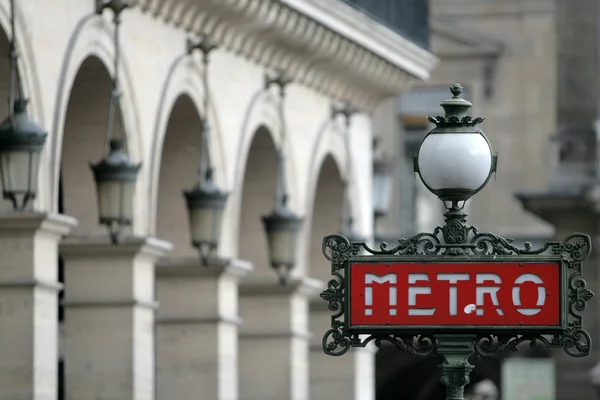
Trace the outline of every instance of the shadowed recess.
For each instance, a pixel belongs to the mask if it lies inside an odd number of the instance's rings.
[[[322,253],[322,241],[323,237],[331,234],[340,232],[342,225],[342,208],[344,196],[344,187],[340,172],[336,163],[332,156],[328,155],[322,163],[318,178],[314,199],[311,225],[310,242],[310,250],[309,265],[310,275],[318,279],[325,281],[330,280],[330,265],[324,257]]]
[[[276,189],[277,159],[277,151],[270,132],[264,127],[260,127],[255,134],[249,150],[245,171],[242,192],[242,199],[240,223],[239,256],[243,259],[251,261],[254,265],[254,275],[269,276],[275,281],[275,274],[269,265],[267,240],[262,221],[261,216],[269,213],[273,208]]]
[[[2,120],[8,116],[9,110],[8,104],[9,88],[9,42],[8,37],[4,31],[5,30],[0,29],[0,120]],[[0,212],[12,211],[12,204],[8,201],[2,201],[0,204]]]
[[[172,243],[174,247],[171,256],[194,256],[198,253],[191,245],[189,222],[183,191],[191,189],[198,180],[198,171],[200,164],[202,147],[201,138],[202,131],[201,118],[190,96],[182,95],[175,102],[171,111],[166,130],[162,151],[158,189],[157,216],[157,236]]]
[[[63,195],[63,205],[65,214],[78,218],[78,226],[74,229],[73,234],[98,235],[106,235],[106,228],[98,224],[98,213],[96,189],[92,172],[88,165],[90,161],[96,162],[101,159],[104,153],[106,124],[109,107],[109,99],[111,88],[111,78],[107,69],[98,58],[91,56],[83,62],[76,76],[69,98],[65,121],[61,157],[61,176]]]

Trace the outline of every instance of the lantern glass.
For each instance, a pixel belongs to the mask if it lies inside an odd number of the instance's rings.
[[[207,244],[212,249],[216,248],[220,237],[221,227],[221,222],[223,213],[223,209],[205,208],[188,209],[192,244],[197,247],[202,244]]]
[[[375,215],[380,216],[385,215],[389,210],[391,200],[393,181],[393,177],[390,169],[386,167],[375,164],[373,178],[373,204]]]
[[[441,133],[437,134],[432,132],[422,142],[418,155],[418,163],[419,173],[424,184],[432,191],[449,190],[463,190],[475,192],[484,186],[492,173],[493,157],[491,147],[482,133]]]
[[[263,216],[263,221],[265,228],[269,250],[269,254],[271,266],[278,270],[282,267],[286,267],[290,271],[295,265],[296,253],[298,236],[303,220],[288,209],[284,207],[273,211],[270,215]]]
[[[188,216],[192,245],[198,249],[202,256],[218,247],[221,234],[222,219],[227,200],[228,194],[219,190],[212,180],[212,174],[209,174],[205,180],[192,190],[184,192],[188,212]]]
[[[126,225],[133,221],[133,201],[136,181],[97,181],[99,217],[101,223],[108,223],[115,222]]]
[[[30,151],[23,150],[19,151],[6,151],[0,153],[0,174],[2,182],[3,192],[10,193],[15,196],[19,196],[36,195],[38,182],[37,176],[39,167],[40,153],[35,151]]]
[[[276,230],[268,233],[268,238],[269,252],[271,264],[275,267],[278,266],[289,266],[293,265],[295,261],[297,243],[297,232],[289,230]]]

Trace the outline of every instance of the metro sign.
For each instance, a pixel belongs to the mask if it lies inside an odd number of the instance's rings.
[[[533,327],[547,330],[562,329],[564,312],[561,308],[561,283],[563,279],[561,262],[518,262],[512,261],[484,262],[463,261],[451,262],[352,262],[349,266],[350,297],[348,307],[348,328],[353,329],[384,327],[388,329],[413,327],[422,329],[428,327],[458,329],[467,327],[490,328],[516,328]]]

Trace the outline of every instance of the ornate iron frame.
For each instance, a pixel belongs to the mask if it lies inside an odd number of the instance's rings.
[[[352,347],[364,347],[371,342],[380,347],[383,342],[389,342],[397,348],[412,354],[425,356],[436,355],[438,346],[437,335],[463,333],[477,335],[474,341],[474,350],[477,358],[510,351],[516,351],[521,343],[530,342],[530,346],[562,347],[566,353],[574,357],[583,357],[591,352],[591,337],[582,325],[582,312],[586,309],[586,304],[594,295],[583,278],[583,262],[591,253],[591,240],[588,234],[573,233],[562,241],[550,241],[535,250],[528,241],[522,249],[512,244],[512,239],[504,238],[492,233],[479,233],[475,227],[468,227],[461,223],[453,228],[452,222],[464,222],[464,218],[448,218],[446,226],[436,228],[433,233],[421,233],[405,239],[400,239],[394,248],[382,243],[379,250],[372,249],[364,242],[351,242],[343,235],[335,234],[324,237],[322,245],[323,254],[331,263],[332,278],[321,295],[332,312],[331,327],[324,335],[322,343],[324,352],[329,355],[339,356],[345,353]],[[558,262],[561,268],[561,326],[508,328],[502,327],[372,327],[350,326],[346,319],[349,314],[349,270],[353,262],[500,262]],[[372,255],[360,255],[366,252]]]

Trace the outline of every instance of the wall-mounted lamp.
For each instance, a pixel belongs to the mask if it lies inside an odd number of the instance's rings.
[[[209,149],[209,142],[210,126],[208,120],[210,101],[210,92],[208,82],[209,54],[218,47],[214,41],[207,37],[203,37],[197,42],[187,41],[187,47],[188,55],[198,50],[202,53],[203,69],[203,83],[205,92],[204,101],[204,116],[202,120],[202,153],[200,161],[199,178],[197,185],[192,189],[184,192],[189,219],[192,245],[198,249],[203,264],[207,266],[207,260],[218,247],[220,239],[223,213],[229,194],[220,190],[213,179],[213,169],[210,158]]]
[[[288,196],[285,178],[285,146],[287,137],[284,114],[285,87],[293,81],[282,73],[277,73],[274,77],[266,76],[264,85],[267,89],[274,85],[278,87],[280,96],[279,111],[281,126],[281,139],[278,154],[277,180],[275,204],[273,211],[269,214],[262,217],[268,241],[270,261],[272,267],[276,270],[281,284],[285,284],[289,278],[290,272],[295,266],[298,237],[304,219],[296,214],[288,207]]]
[[[121,13],[131,4],[126,0],[98,0],[96,4],[96,14],[101,15],[105,9],[109,9],[113,12],[115,57],[114,58],[114,70],[106,130],[105,149],[105,157],[96,164],[90,163],[97,189],[98,200],[99,222],[107,227],[112,243],[117,243],[123,227],[131,225],[133,221],[133,200],[138,173],[141,167],[140,163],[136,164],[129,157],[126,150],[126,140],[120,105],[121,94],[119,84],[119,72],[120,50],[119,31],[121,20]],[[121,137],[113,137],[118,128]]]
[[[24,97],[17,65],[19,55],[16,44],[15,13],[15,0],[10,0],[11,14],[11,39],[9,45],[10,56],[9,67],[9,116],[0,123],[0,176],[3,192],[3,198],[11,201],[14,210],[24,210],[30,200],[36,199],[40,156],[45,144],[47,133],[30,119],[27,113],[27,101]],[[18,95],[16,92],[18,85]]]

